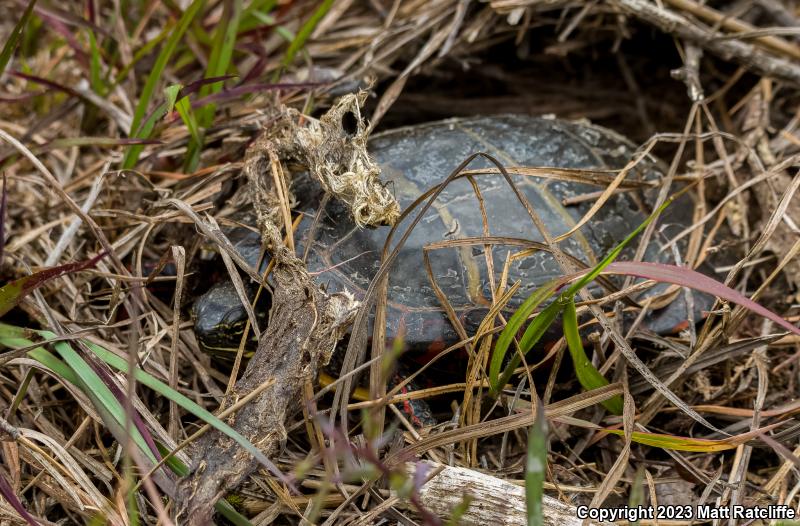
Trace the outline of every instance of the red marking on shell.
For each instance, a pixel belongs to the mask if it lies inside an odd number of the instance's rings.
[[[685,330],[689,328],[689,322],[688,320],[684,320],[672,327],[673,328],[669,331],[673,334],[675,334]]]

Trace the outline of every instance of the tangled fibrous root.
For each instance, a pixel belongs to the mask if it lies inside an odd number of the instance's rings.
[[[290,186],[284,177],[280,168],[275,167],[276,159],[285,160],[291,158],[303,164],[331,195],[348,206],[356,224],[361,227],[368,226],[393,225],[399,217],[400,208],[395,198],[380,180],[380,169],[367,153],[368,126],[360,111],[368,92],[362,91],[339,98],[330,110],[317,121],[289,108],[284,109],[277,125],[267,132],[248,149],[245,161],[245,170],[252,182],[254,174],[264,176],[267,167],[282,174],[280,178],[271,178],[278,182],[280,187],[269,185],[271,196],[262,196],[267,201],[275,203],[272,219],[280,225],[278,204],[284,199],[292,199],[285,189]]]

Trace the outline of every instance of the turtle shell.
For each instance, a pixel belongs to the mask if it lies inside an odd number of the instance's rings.
[[[543,242],[542,235],[502,174],[485,174],[451,181],[408,237],[389,273],[387,337],[394,338],[402,325],[408,345],[459,340],[433,288],[436,283],[469,332],[481,322],[492,302],[492,287],[500,283],[507,256],[524,248],[516,244],[445,246],[447,241],[488,236]],[[391,186],[403,210],[430,188],[442,182],[459,163],[475,152],[486,152],[508,167],[515,166],[618,170],[634,158],[636,151],[630,142],[610,130],[589,124],[519,115],[509,115],[448,120],[394,130],[372,137],[369,151],[381,168],[383,180]],[[329,290],[348,290],[358,295],[365,292],[380,266],[389,227],[363,229],[356,227],[341,204],[331,200],[322,212],[316,229],[308,228],[319,211],[309,204],[300,231],[300,247],[310,244],[307,266]],[[593,265],[643,221],[650,212],[647,203],[656,196],[654,188],[644,192],[621,192],[613,196],[585,226],[559,244],[562,250],[587,265]],[[605,187],[543,177],[511,175],[513,181],[542,220],[553,238],[570,230],[589,209],[593,201],[566,207],[563,200]],[[540,251],[509,261],[507,283],[521,282],[519,290],[508,306],[512,309],[541,284],[564,273],[550,253]],[[691,219],[691,200],[677,203],[661,221],[666,224],[646,250],[645,261],[669,261],[672,253],[660,251],[661,243],[684,227]],[[651,181],[661,177],[660,164],[647,157],[625,179],[630,183]],[[648,320],[650,328],[662,333],[676,325],[675,313],[667,319],[657,315]],[[494,167],[480,156],[468,166],[473,169]],[[413,212],[399,225],[394,243],[413,220]],[[492,251],[493,280],[489,275],[486,250]],[[625,259],[635,251],[635,243],[620,258]],[[429,266],[425,264],[423,253],[427,250]],[[684,312],[676,321],[687,319]]]
[[[492,302],[493,290],[500,282],[508,256],[526,248],[521,240],[543,243],[542,236],[503,175],[485,173],[454,180],[448,185],[412,231],[389,273],[386,336],[391,339],[402,333],[409,347],[443,345],[460,340],[435,292],[434,284],[441,290],[469,333],[479,325]],[[474,152],[486,152],[508,167],[545,167],[618,171],[634,158],[636,150],[628,140],[605,128],[584,123],[517,115],[450,119],[394,130],[372,136],[369,151],[381,168],[382,180],[391,187],[403,210],[430,188],[444,181],[455,167]],[[362,297],[379,268],[390,227],[358,228],[343,205],[330,199],[323,210],[318,209],[322,189],[307,177],[299,177],[293,189],[305,215],[295,237],[299,256],[305,256],[309,271],[317,275],[317,281],[329,291],[347,290]],[[640,184],[661,177],[661,164],[647,156],[626,176],[627,189],[612,196],[587,224],[558,245],[566,254],[590,267],[647,218],[656,189]],[[511,179],[539,216],[553,238],[570,230],[592,205],[592,199],[573,206],[564,206],[565,199],[600,190],[605,187],[548,177],[511,175]],[[521,287],[507,307],[512,309],[543,283],[564,273],[553,257],[546,251],[536,251],[524,257],[512,257],[508,264],[507,283],[521,282]],[[692,201],[684,199],[673,205],[661,220],[662,227],[646,249],[645,261],[670,261],[671,252],[660,250],[663,242],[690,222]],[[661,313],[651,315],[646,323],[655,332],[664,332],[687,318],[681,299]],[[482,243],[454,245],[454,240],[487,236],[515,240],[488,246]],[[408,227],[416,211],[400,222],[390,250]],[[470,164],[469,169],[493,168],[489,161],[479,156]],[[635,251],[635,243],[620,258],[625,259]],[[258,246],[257,235],[251,239]]]

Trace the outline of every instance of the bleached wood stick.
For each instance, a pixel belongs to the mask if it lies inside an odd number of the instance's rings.
[[[442,470],[420,488],[419,495],[424,507],[433,513],[446,520],[450,518],[452,510],[462,502],[466,494],[473,498],[471,504],[458,523],[464,526],[485,526],[490,525],[527,526],[524,488],[498,478],[471,469],[447,466],[425,461],[432,473]],[[544,522],[545,526],[580,526],[583,522],[577,518],[575,508],[548,496],[543,496]],[[405,500],[399,507],[410,507]]]

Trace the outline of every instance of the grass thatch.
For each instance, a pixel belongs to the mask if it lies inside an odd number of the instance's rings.
[[[374,130],[458,115],[512,111],[591,119],[648,146],[669,165],[668,178],[695,183],[695,225],[681,234],[688,239],[687,265],[711,264],[719,281],[795,323],[800,319],[800,202],[798,198],[800,48],[797,7],[789,1],[602,0],[587,2],[523,0],[453,0],[281,2],[270,0],[64,2],[0,0],[0,157],[0,169],[7,181],[2,229],[4,282],[103,254],[95,265],[31,285],[0,300],[11,306],[0,327],[1,405],[0,521],[18,523],[167,524],[174,507],[169,495],[177,480],[164,469],[147,474],[160,452],[174,451],[168,463],[177,474],[190,462],[191,445],[209,424],[228,432],[221,420],[249,401],[221,407],[233,384],[230,365],[200,352],[188,314],[198,289],[227,271],[200,263],[210,244],[204,213],[224,226],[234,222],[245,149],[285,105],[318,117],[338,95],[371,86],[367,114]],[[374,429],[350,425],[348,439],[304,411],[290,417],[286,447],[217,507],[233,523],[356,524],[384,521],[439,523],[425,504],[423,478],[400,477],[396,468],[410,457],[474,469],[518,485],[525,481],[529,427],[533,455],[547,442],[546,470],[526,473],[532,499],[547,495],[567,504],[784,504],[798,508],[798,337],[728,302],[719,302],[713,316],[676,336],[631,339],[599,330],[586,354],[611,385],[590,374],[594,389],[556,376],[568,343],[563,339],[528,364],[548,379],[531,394],[526,374],[513,377],[518,390],[505,391],[492,406],[486,373],[475,369],[414,394],[452,402],[452,411],[421,436],[388,401],[350,401],[350,415],[365,409],[402,424],[376,452]],[[631,365],[636,356],[679,400],[671,402]],[[310,386],[304,396],[324,415],[332,400]],[[543,404],[549,425],[533,424],[536,405]],[[612,401],[622,415],[613,415],[602,403]],[[141,368],[135,382],[124,371]],[[614,302],[596,302],[611,314]],[[37,348],[42,337],[60,340]]]

